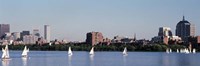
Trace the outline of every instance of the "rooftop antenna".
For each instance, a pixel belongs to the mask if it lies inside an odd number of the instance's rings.
[[[136,33],[134,33],[134,40],[136,40]]]
[[[183,14],[183,21],[185,21],[185,18]]]
[[[185,21],[184,10],[183,12],[183,21]]]

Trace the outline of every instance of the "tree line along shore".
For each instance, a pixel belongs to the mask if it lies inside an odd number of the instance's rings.
[[[68,43],[70,44],[51,44],[53,45],[45,44],[40,45],[36,44],[28,44],[26,45],[30,50],[39,51],[68,51],[68,47],[71,47],[73,51],[88,51],[93,47],[95,47],[95,49],[93,50],[98,51],[121,51],[125,48],[123,47],[127,47],[127,50],[130,51],[140,51],[159,52],[166,51],[167,47],[168,48],[172,49],[172,51],[176,51],[178,49],[182,49],[187,48],[186,46],[182,45],[174,44],[170,45],[162,44],[150,44],[144,45],[130,44],[132,43],[128,44],[130,43],[124,44],[119,43],[117,44],[109,44],[111,45],[100,44],[93,46],[89,44],[72,44]],[[23,49],[25,45],[20,44],[22,45],[9,45],[9,50],[23,50]],[[0,47],[2,48],[6,46],[1,45]],[[200,50],[200,47],[195,49],[198,50],[196,51]]]

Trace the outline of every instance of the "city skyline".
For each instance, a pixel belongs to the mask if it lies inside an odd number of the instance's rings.
[[[124,1],[116,0],[112,0],[108,1],[104,0],[100,1],[91,1],[87,0],[83,1],[70,1],[66,0],[52,1],[47,0],[39,1],[29,1],[21,0],[17,1],[1,1],[0,10],[0,23],[10,24],[10,32],[20,32],[26,30],[32,31],[34,29],[39,29],[41,35],[43,36],[43,25],[47,24],[51,26],[51,40],[56,39],[65,39],[71,41],[85,41],[87,32],[95,31],[103,33],[104,37],[112,38],[117,35],[124,36],[133,37],[136,32],[138,39],[150,39],[158,34],[158,27],[170,27],[174,36],[175,34],[175,29],[178,22],[182,20],[182,16],[184,15],[186,20],[195,25],[196,29],[196,35],[200,35],[199,28],[200,28],[199,23],[200,19],[200,8],[198,3],[199,1],[176,0],[164,1],[155,0],[155,1],[134,0],[136,1],[128,0]]]

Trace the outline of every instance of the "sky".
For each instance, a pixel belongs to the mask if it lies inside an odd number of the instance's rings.
[[[39,29],[42,36],[44,31],[44,25],[50,25],[51,29],[51,40],[58,39],[64,39],[70,41],[85,41],[86,37],[86,33],[94,31],[102,32],[104,36],[111,39],[115,36],[120,35],[118,36],[133,37],[135,32],[137,39],[150,39],[155,36],[157,36],[159,27],[170,27],[175,36],[175,28],[177,23],[182,20],[183,14],[186,20],[195,25],[196,29],[196,35],[200,35],[200,21],[200,0],[0,0],[0,23],[5,24],[10,24],[11,32],[20,32],[24,30],[28,30],[32,32],[34,28],[35,29]]]

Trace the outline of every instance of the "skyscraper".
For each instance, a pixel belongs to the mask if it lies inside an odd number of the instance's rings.
[[[176,35],[180,37],[181,37],[182,40],[187,41],[187,39],[190,35],[191,37],[191,25],[187,20],[186,21],[184,16],[183,15],[183,20],[179,22],[176,26]]]
[[[10,31],[10,25],[8,24],[0,24],[0,37],[2,37],[5,33],[9,33]]]
[[[44,25],[44,39],[48,42],[50,42],[50,26],[48,25]]]
[[[98,32],[89,32],[88,34],[87,32],[86,43],[90,44],[95,45],[101,42],[103,42],[103,37],[102,33]]]

